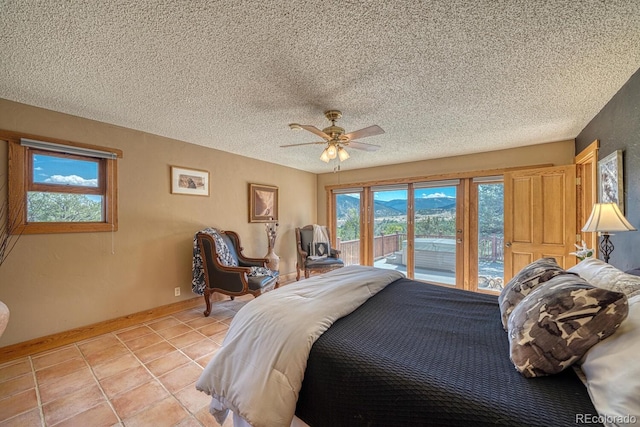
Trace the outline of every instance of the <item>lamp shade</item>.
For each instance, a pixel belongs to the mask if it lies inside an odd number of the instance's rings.
[[[333,144],[329,144],[329,145],[326,149],[329,159],[335,159],[337,155],[337,149],[335,145]]]
[[[323,162],[327,163],[330,161],[330,157],[329,157],[327,149],[324,149],[324,150],[321,155],[320,158]]]
[[[346,160],[351,157],[350,156],[347,151],[343,147],[339,147],[338,150],[338,156],[341,162],[342,161]]]
[[[636,231],[636,228],[631,225],[621,212],[618,207],[617,203],[595,203],[591,215],[582,229],[583,232],[609,232],[632,231]]]

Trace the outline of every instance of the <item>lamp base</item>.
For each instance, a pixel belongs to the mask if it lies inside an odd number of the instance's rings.
[[[609,233],[605,232],[602,233],[602,238],[603,238],[600,244],[600,248],[603,255],[604,261],[608,263],[609,261],[610,256],[614,249],[614,245],[611,242]]]

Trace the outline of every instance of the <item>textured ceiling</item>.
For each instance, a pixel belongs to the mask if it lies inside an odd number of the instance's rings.
[[[379,151],[372,153],[350,149],[351,158],[342,164],[343,170],[442,157],[574,138],[640,66],[640,1],[516,0],[366,1],[205,1],[201,0],[155,1],[124,0],[59,2],[28,0],[0,0],[0,97],[314,172],[330,172],[335,165],[319,161],[322,146],[282,148],[278,146],[319,140],[307,131],[290,131],[290,121],[322,128],[328,125],[322,111],[335,108],[344,112],[339,124],[349,132],[377,123],[387,133],[359,141],[382,145]]]

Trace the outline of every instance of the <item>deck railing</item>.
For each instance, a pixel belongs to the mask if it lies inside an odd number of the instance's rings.
[[[487,236],[481,236],[479,240],[479,251],[478,255],[480,261],[499,262],[504,262],[504,236],[494,235]],[[406,239],[406,233],[396,233],[394,234],[375,236],[373,248],[374,250],[374,261],[390,255],[394,253],[402,251],[402,244]],[[359,264],[360,260],[360,239],[343,241],[338,238],[337,246],[341,253],[341,257],[346,265]],[[430,238],[455,239],[455,236],[439,235],[420,235],[415,238]]]

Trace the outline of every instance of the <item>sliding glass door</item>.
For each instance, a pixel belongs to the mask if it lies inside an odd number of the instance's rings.
[[[376,187],[371,188],[373,204],[372,219],[372,230],[369,241],[369,247],[373,256],[373,265],[377,267],[397,270],[407,274],[407,237],[408,185],[395,185],[394,186]]]
[[[361,233],[362,191],[358,189],[352,189],[335,193],[335,203],[336,246],[341,252],[340,256],[346,265],[361,265],[361,252],[362,248]]]
[[[414,230],[413,253],[414,279],[456,286],[458,249],[461,248],[462,236],[459,232],[457,212],[457,193],[458,180],[416,183],[413,192]]]
[[[346,265],[362,264],[399,271],[412,279],[475,291],[496,292],[502,289],[504,278],[504,185],[502,176],[480,177],[366,186],[359,188],[332,189],[331,210],[331,221],[336,230],[337,244]]]
[[[477,208],[472,211],[472,245],[477,249],[472,252],[471,262],[473,267],[470,271],[477,290],[499,292],[503,289],[504,275],[504,185],[502,177],[474,178],[472,188],[472,204]]]

